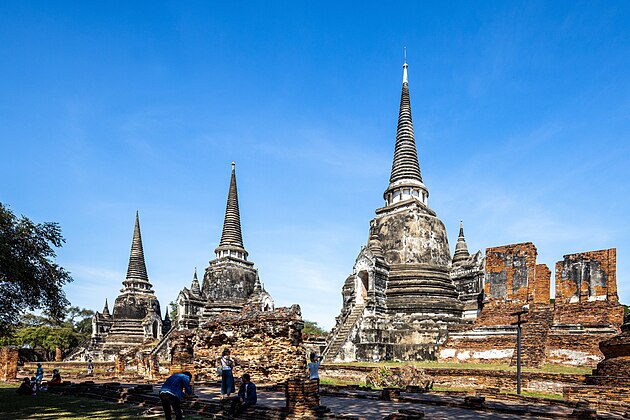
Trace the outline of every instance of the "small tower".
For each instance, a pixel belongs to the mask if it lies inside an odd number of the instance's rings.
[[[198,280],[196,267],[195,267],[193,279],[191,285],[191,292],[195,295],[200,295],[201,293],[199,282]]]
[[[111,318],[111,314],[110,314],[108,306],[108,301],[106,297],[102,315],[107,318]]]
[[[467,260],[470,256],[465,239],[464,235],[463,226],[463,221],[460,221],[460,226],[458,238],[456,245],[454,256],[452,261],[453,265],[459,264]]]

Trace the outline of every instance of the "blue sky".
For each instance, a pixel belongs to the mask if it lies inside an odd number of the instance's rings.
[[[194,267],[206,268],[220,237],[232,161],[236,162],[244,241],[264,284],[280,306],[299,303],[305,317],[330,328],[341,306],[340,289],[367,237],[370,220],[381,203],[391,167],[401,83],[403,46],[407,46],[412,109],[422,174],[431,194],[429,204],[445,223],[453,249],[460,218],[464,220],[470,250],[531,240],[539,250],[538,260],[552,267],[565,254],[616,246],[619,294],[622,301],[630,304],[630,230],[628,226],[630,174],[630,4],[620,1],[598,2],[355,2],[23,2],[1,3],[0,7],[0,201],[37,221],[59,221],[67,241],[58,258],[76,280],[65,289],[72,304],[98,309],[116,297],[125,276],[136,208],[140,213],[148,273],[163,307],[190,283]]]

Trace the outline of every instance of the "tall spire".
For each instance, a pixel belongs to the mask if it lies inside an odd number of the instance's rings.
[[[153,293],[149,281],[146,268],[141,234],[138,211],[136,213],[135,225],[130,256],[126,279],[123,283],[126,289],[136,289],[141,291]]]
[[[460,228],[458,238],[456,245],[455,252],[453,258],[452,263],[455,264],[459,263],[468,259],[470,255],[465,240],[463,228],[463,221],[460,221]]]
[[[231,256],[245,260],[248,255],[244,248],[243,244],[240,217],[235,169],[235,163],[232,161],[232,168],[231,177],[226,207],[224,222],[220,244],[215,251],[218,257]]]
[[[142,240],[140,228],[139,217],[138,210],[136,213],[135,225],[130,256],[127,274],[127,279],[134,279],[148,281],[148,279],[144,257]]]
[[[106,297],[104,307],[102,313],[104,316],[109,317],[110,315],[109,309],[108,306],[108,301]]]
[[[403,65],[403,79],[398,121],[394,156],[389,185],[384,195],[387,205],[414,197],[426,205],[427,203],[428,191],[422,181],[414,135],[407,74],[408,66],[406,62],[406,49],[405,52],[405,61]]]

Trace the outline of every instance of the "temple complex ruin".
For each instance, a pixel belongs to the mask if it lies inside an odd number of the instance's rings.
[[[623,307],[619,304],[616,288],[616,250],[612,249],[565,255],[563,261],[556,263],[556,296],[554,301],[550,301],[550,269],[545,265],[536,263],[537,249],[531,242],[490,248],[486,249],[486,263],[483,308],[473,324],[452,328],[447,342],[440,351],[439,360],[454,362],[493,362],[516,363],[516,329],[512,313],[525,309],[528,323],[523,326],[523,365],[537,368],[546,363],[594,367],[603,357],[598,344],[618,333],[623,320]]]
[[[196,268],[190,288],[183,288],[177,298],[177,317],[175,321],[177,329],[191,329],[199,326],[221,312],[238,312],[245,306],[250,306],[261,311],[273,310],[275,304],[270,294],[265,291],[253,262],[248,260],[248,253],[245,249],[243,244],[235,169],[233,162],[222,234],[219,246],[214,250],[216,258],[210,261],[203,278],[203,285],[199,285]]]
[[[126,278],[123,282],[123,288],[114,303],[113,310],[110,315],[107,300],[102,312],[96,312],[92,320],[92,337],[88,347],[69,356],[69,359],[84,358],[91,358],[98,361],[111,361],[122,350],[137,346],[147,340],[157,340],[161,338],[163,333],[163,328],[168,327],[170,323],[168,316],[162,321],[160,306],[148,277],[146,268],[138,213],[136,213],[135,225],[130,256]]]
[[[537,249],[531,242],[487,248],[484,256],[480,250],[470,255],[461,223],[454,254],[451,260],[446,228],[428,204],[429,192],[421,176],[413,130],[406,62],[403,66],[403,82],[394,155],[389,185],[384,194],[385,206],[376,210],[376,217],[371,221],[368,241],[357,257],[352,274],[345,281],[342,288],[342,310],[328,339],[325,355],[329,361],[438,360],[461,362],[500,362],[515,363],[516,329],[512,313],[526,309],[528,322],[523,329],[523,363],[528,366],[538,367],[545,363],[593,366],[603,358],[597,344],[617,334],[623,321],[623,309],[618,300],[616,286],[616,250],[612,249],[567,255],[556,266],[556,299],[550,300],[551,270],[545,265],[536,263]]]

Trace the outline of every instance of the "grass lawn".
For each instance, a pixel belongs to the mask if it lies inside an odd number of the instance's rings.
[[[21,396],[16,394],[17,384],[0,383],[0,418],[9,419],[115,419],[138,419],[146,408],[125,405],[94,400],[85,398],[62,396],[41,392],[36,396]]]
[[[147,408],[101,401],[86,398],[63,396],[41,392],[36,396],[22,396],[15,394],[18,384],[0,382],[0,419],[62,419],[81,420],[85,419],[96,420],[123,419],[160,418],[156,416],[142,416]],[[186,419],[201,419],[201,417],[192,417],[187,414]]]
[[[420,368],[469,369],[489,370],[516,371],[516,367],[505,364],[499,364],[481,363],[477,364],[473,363],[459,363],[437,362],[428,361],[420,362],[395,362],[380,362],[376,363],[368,362],[357,362],[343,363],[340,365],[361,366],[371,366],[375,367],[386,366],[394,367],[408,365],[412,365]],[[562,373],[571,374],[591,374],[592,368],[566,366],[552,365],[548,364],[539,369],[531,368],[523,368],[523,371],[528,372]],[[328,364],[328,366],[334,366],[334,364]]]

